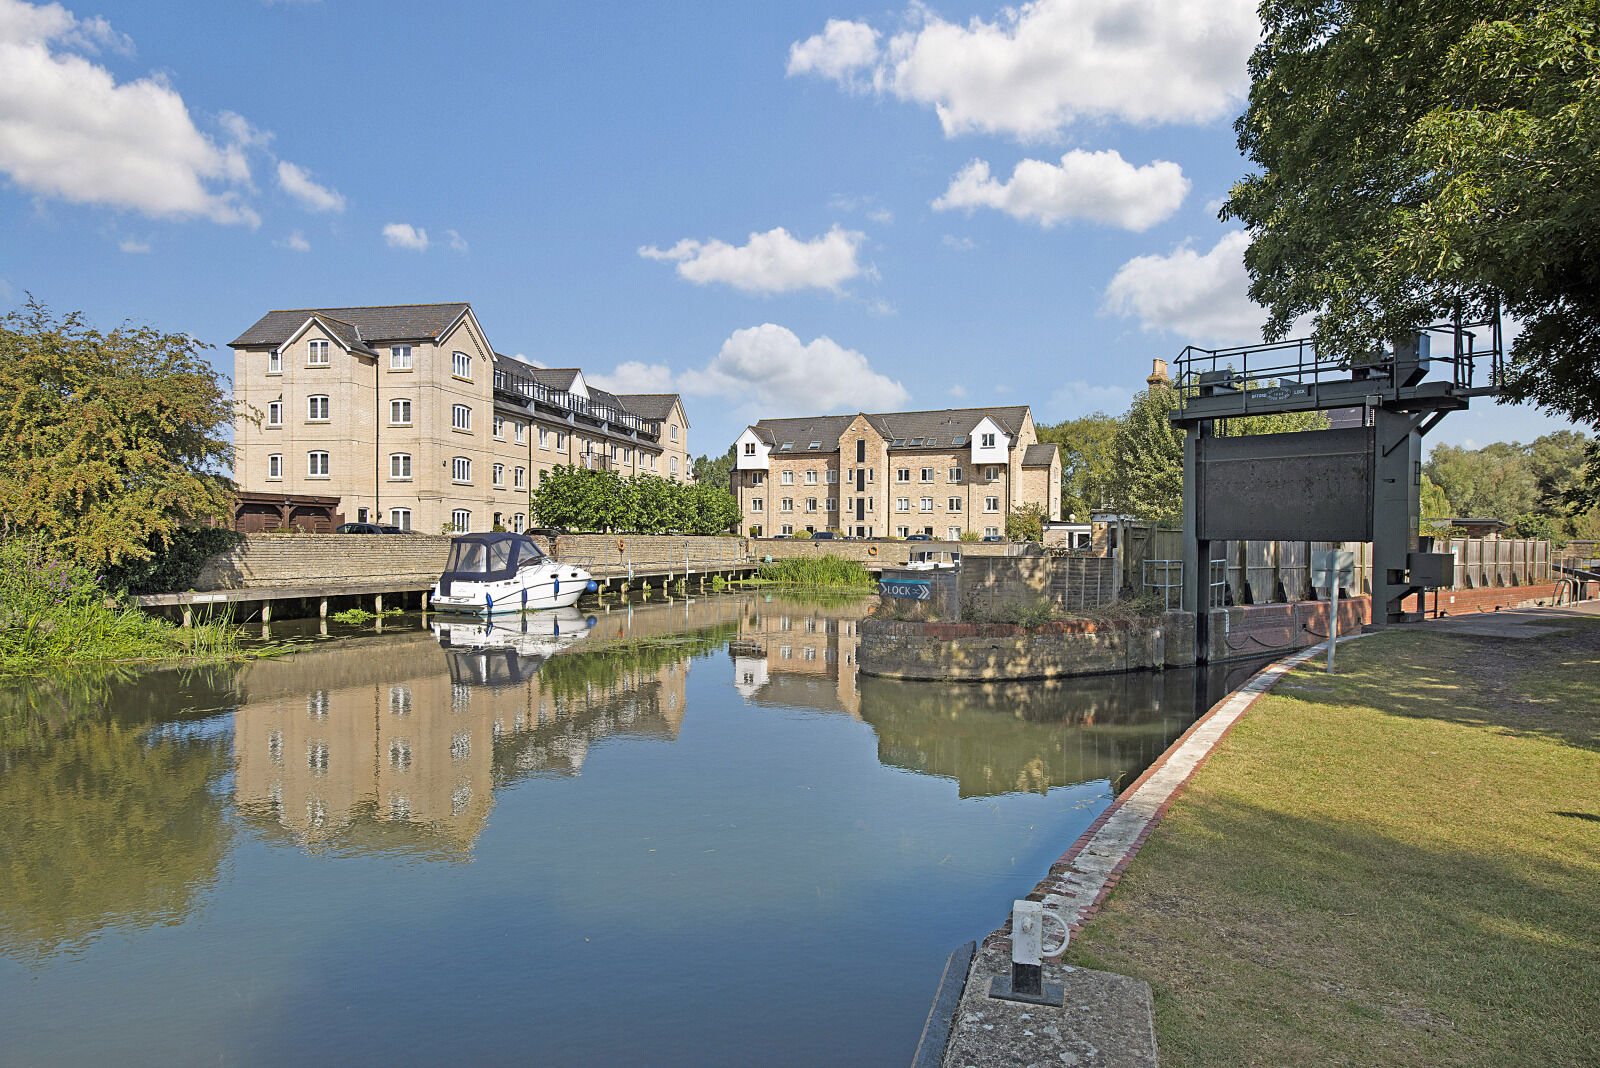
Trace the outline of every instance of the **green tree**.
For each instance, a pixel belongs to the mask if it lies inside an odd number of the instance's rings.
[[[232,486],[222,471],[233,450],[223,435],[233,416],[232,397],[201,354],[204,345],[187,336],[129,324],[107,334],[88,328],[77,313],[59,319],[31,297],[26,307],[0,320],[0,520],[7,531],[39,532],[70,557],[92,567],[150,561],[185,530],[232,519]]]
[[[1259,8],[1265,34],[1250,63],[1252,82],[1248,109],[1235,125],[1240,145],[1255,171],[1235,185],[1220,215],[1241,220],[1253,236],[1246,258],[1253,299],[1269,307],[1268,337],[1281,337],[1299,316],[1313,314],[1319,348],[1351,358],[1457,312],[1478,319],[1501,305],[1523,325],[1510,371],[1510,394],[1595,424],[1600,417],[1600,188],[1600,57],[1595,0],[1419,0],[1401,5],[1373,0],[1265,0]]]
[[[1009,540],[1041,542],[1043,535],[1043,523],[1047,517],[1046,508],[1035,502],[1028,502],[1015,508],[1008,514],[1006,522],[1006,535]]]
[[[730,478],[735,462],[735,448],[731,444],[726,453],[714,459],[707,456],[698,457],[693,462],[691,468],[694,481],[698,483],[707,484],[727,490],[730,485]]]
[[[1040,426],[1037,431],[1041,443],[1056,443],[1060,447],[1062,468],[1062,515],[1076,515],[1080,521],[1087,521],[1093,511],[1102,510],[1109,505],[1114,466],[1113,461],[1118,419],[1101,411],[1052,425]]]
[[[1445,495],[1455,517],[1491,518],[1513,523],[1522,515],[1537,511],[1539,502],[1537,488],[1528,460],[1527,449],[1521,445],[1496,442],[1477,450],[1451,445],[1439,445],[1432,450],[1424,466],[1424,473]]]

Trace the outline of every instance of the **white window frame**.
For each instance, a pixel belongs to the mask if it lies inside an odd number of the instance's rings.
[[[413,358],[411,345],[392,346],[390,350],[391,359],[390,370],[395,371],[408,371],[413,369]]]
[[[806,499],[806,512],[810,513],[814,513],[818,511],[818,499],[813,497]]]
[[[763,498],[751,498],[751,512],[764,512],[764,502]]]
[[[513,421],[513,439],[515,444],[525,444],[526,440],[526,425],[518,421]]]
[[[989,526],[984,528],[984,537],[992,537],[999,536],[999,528],[994,526]]]
[[[389,514],[390,524],[404,530],[411,530],[411,510],[407,508],[391,508]]]
[[[947,511],[954,513],[963,511],[963,499],[958,496],[952,496],[947,499]]]
[[[677,475],[679,468],[679,463],[677,455],[670,458],[670,473],[673,475]]]
[[[282,354],[280,350],[274,349],[268,353],[267,369],[266,373],[270,375],[278,375],[282,374]]]
[[[268,403],[267,410],[266,426],[270,428],[276,427],[281,428],[283,424],[282,411],[283,413],[283,401],[272,401]]]
[[[267,472],[266,479],[279,482],[283,477],[283,467],[282,463],[283,457],[281,452],[267,455]]]
[[[412,400],[402,398],[391,400],[390,426],[412,426]],[[399,417],[403,413],[403,418]]]
[[[962,480],[962,469],[959,465],[948,469],[947,476],[947,482],[954,484],[959,484]]]
[[[785,497],[780,499],[780,512],[793,512],[793,499]]]
[[[836,498],[830,497],[826,499],[826,510],[831,512],[838,510],[838,499]]]
[[[523,513],[517,513],[512,516],[511,528],[514,533],[521,533],[524,528],[525,519]],[[518,721],[521,722],[521,717],[518,717]]]
[[[792,535],[794,531],[792,524],[785,524],[781,526],[780,533],[787,535]],[[785,646],[784,648],[787,652],[790,647]]]
[[[809,470],[805,472],[805,481],[807,485],[818,485],[817,471],[813,470]]]
[[[920,482],[933,482],[935,478],[935,468],[931,467],[924,467],[920,469]]]
[[[907,526],[900,526],[896,528],[896,536],[902,538],[908,537],[911,529]]]
[[[330,352],[330,343],[326,340],[309,340],[307,351],[307,366],[329,366],[331,361]]]
[[[470,405],[454,404],[452,408],[452,429],[457,431],[470,432],[472,421],[472,410]]]
[[[997,496],[986,496],[984,500],[984,512],[991,514],[999,512],[999,502],[1000,498]]]
[[[471,533],[471,510],[457,509],[451,512],[451,521],[457,533]]]
[[[314,450],[307,453],[307,478],[331,478],[331,459],[328,451]],[[320,465],[317,461],[320,456]]]
[[[409,481],[412,477],[412,456],[408,453],[392,453],[390,457],[391,465],[390,480],[401,481]]]
[[[492,486],[499,488],[504,488],[504,483],[505,465],[502,463],[494,463],[491,470]]]
[[[451,469],[452,481],[457,484],[471,484],[471,472],[472,460],[467,457],[458,456],[452,458],[452,465]]]
[[[911,472],[909,468],[897,468],[896,477],[896,482],[909,482]]]
[[[538,447],[542,450],[547,450],[550,446],[550,432],[548,428],[541,426],[538,429]]]
[[[919,512],[927,513],[934,511],[934,499],[930,497],[923,497],[919,499]]]
[[[895,508],[896,512],[910,512],[910,498],[906,497],[901,497],[896,499],[896,504]]]
[[[505,441],[504,428],[505,421],[503,416],[496,414],[493,417],[493,427],[492,432],[495,440]]]
[[[985,433],[981,435],[981,442],[980,447],[984,449],[990,449],[996,447],[996,434],[992,433]]]
[[[331,418],[331,398],[327,395],[316,394],[307,397],[307,422],[328,422]]]
[[[956,526],[947,527],[947,540],[954,541],[960,540],[961,528]]]
[[[472,360],[470,354],[455,350],[452,354],[452,374],[455,378],[466,381],[472,381]]]
[[[513,473],[513,489],[520,489],[526,488],[526,469],[521,466],[515,466]]]
[[[780,479],[781,484],[787,486],[792,486],[794,483],[793,470],[785,470],[781,472]]]
[[[558,430],[555,434],[555,449],[559,451],[566,449],[566,444],[567,434],[563,431]]]
[[[674,442],[678,441],[678,426],[675,424],[669,424],[670,434],[670,440]]]

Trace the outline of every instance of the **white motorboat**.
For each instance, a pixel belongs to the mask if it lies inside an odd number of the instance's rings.
[[[586,569],[549,559],[530,537],[513,533],[464,534],[453,538],[447,565],[431,594],[432,607],[442,612],[459,612],[487,616],[572,606],[582,594],[598,588]]]
[[[961,563],[961,553],[941,550],[919,550],[911,553],[905,568],[911,570],[946,570],[959,568]]]

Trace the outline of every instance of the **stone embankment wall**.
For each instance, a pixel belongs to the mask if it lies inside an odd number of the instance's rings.
[[[758,561],[770,556],[775,560],[800,557],[833,556],[857,561],[868,567],[905,565],[914,551],[940,551],[960,553],[965,562],[990,557],[1018,557],[1026,555],[1040,556],[1043,549],[1032,543],[938,541],[914,542],[886,539],[837,539],[823,540],[801,539],[754,539],[748,541],[749,549]]]
[[[275,586],[330,587],[384,580],[430,582],[440,575],[448,555],[450,537],[427,535],[261,534],[247,535],[237,546],[211,557],[202,568],[193,587],[199,592]]]
[[[1168,666],[1168,649],[1178,656],[1187,651],[1192,664],[1193,622],[1182,612],[1151,619],[1105,622],[1078,620],[1058,621],[1034,627],[987,623],[908,622],[871,618],[861,622],[857,664],[864,674],[912,680],[977,681],[1040,679],[1158,669]]]

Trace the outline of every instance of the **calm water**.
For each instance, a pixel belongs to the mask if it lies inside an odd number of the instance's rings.
[[[947,954],[992,929],[1112,797],[1247,668],[1224,675],[1174,672],[992,688],[901,683],[855,676],[857,604],[737,594],[575,615],[520,631],[432,627],[410,616],[348,640],[304,644],[294,656],[230,669],[0,683],[0,1063],[282,1063],[907,1064]]]

